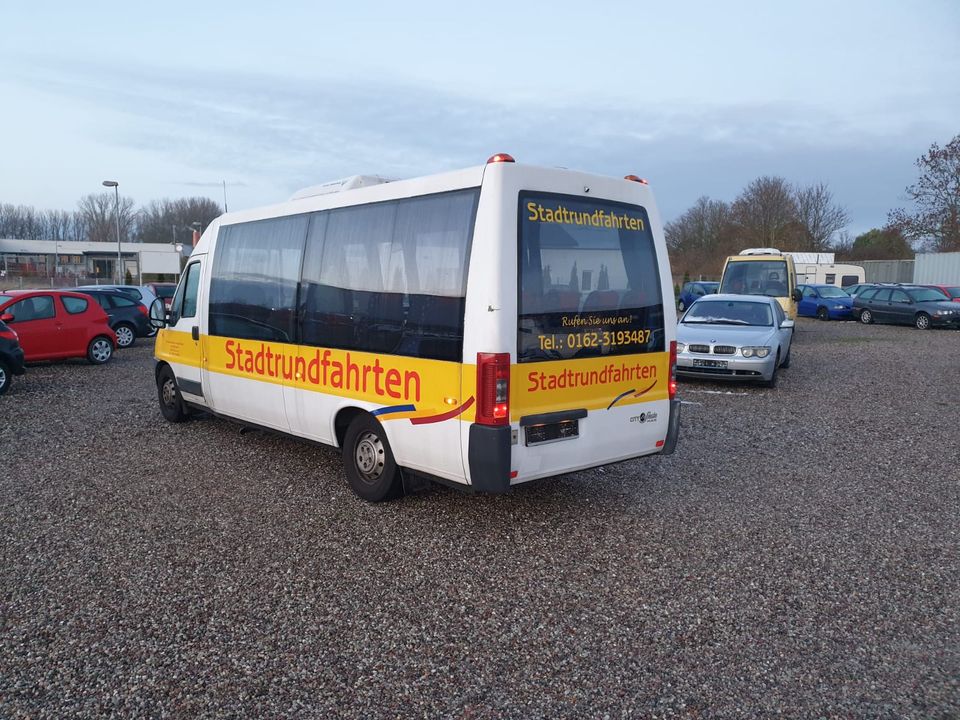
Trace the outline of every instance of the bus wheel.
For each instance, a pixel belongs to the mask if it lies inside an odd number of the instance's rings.
[[[402,485],[400,474],[382,426],[368,413],[357,415],[347,428],[342,449],[345,471],[351,488],[357,496],[370,502],[379,502],[399,497],[402,492]]]
[[[157,385],[159,405],[161,413],[166,420],[177,423],[187,420],[189,416],[189,411],[184,405],[173,373],[169,366],[165,366],[157,375]]]

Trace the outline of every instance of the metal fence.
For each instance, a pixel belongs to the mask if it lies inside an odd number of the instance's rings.
[[[960,285],[960,252],[952,252],[948,253],[933,253],[917,254],[913,282],[927,284]]]
[[[869,260],[857,262],[865,269],[865,282],[914,283],[914,260]]]

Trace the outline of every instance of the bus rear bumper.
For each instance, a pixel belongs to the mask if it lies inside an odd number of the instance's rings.
[[[670,402],[670,408],[667,434],[661,452],[664,455],[674,454],[679,438],[681,407],[681,401],[673,398]]]
[[[508,492],[510,486],[511,462],[511,429],[510,425],[498,426],[491,426],[472,424],[469,433],[469,448],[468,457],[472,490],[479,492],[498,493]]]

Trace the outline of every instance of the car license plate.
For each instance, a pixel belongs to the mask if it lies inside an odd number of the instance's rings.
[[[695,358],[692,363],[696,367],[721,368],[727,368],[728,363],[724,360],[703,359]]]

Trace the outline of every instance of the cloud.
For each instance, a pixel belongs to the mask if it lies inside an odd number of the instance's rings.
[[[794,182],[827,181],[860,225],[880,222],[912,174],[911,162],[934,140],[943,140],[946,129],[934,121],[918,121],[914,104],[890,102],[886,108],[866,108],[854,118],[804,103],[706,106],[690,103],[648,107],[641,99],[583,105],[536,98],[508,103],[458,92],[381,80],[356,81],[330,78],[290,78],[244,73],[183,71],[149,68],[126,69],[95,65],[60,65],[34,62],[26,78],[33,87],[112,114],[109,140],[148,154],[160,154],[207,175],[228,173],[247,180],[231,181],[230,186],[268,183],[289,190],[360,172],[405,177],[478,164],[495,151],[509,151],[522,162],[569,167],[616,175],[634,172],[652,179],[665,217],[676,216],[702,194],[729,199],[759,174],[781,175]],[[220,182],[179,182],[194,187],[218,187]]]

